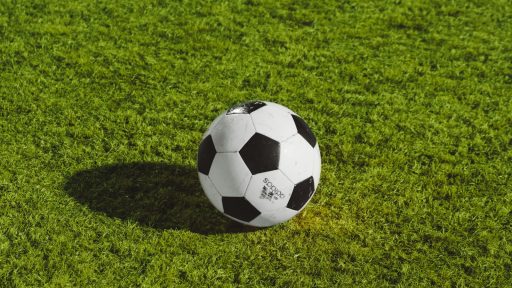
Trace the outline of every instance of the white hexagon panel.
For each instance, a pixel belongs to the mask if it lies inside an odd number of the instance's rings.
[[[253,220],[249,224],[253,226],[260,227],[266,227],[275,225],[286,221],[295,216],[300,211],[293,210],[286,207],[282,207],[272,211],[264,212],[259,215]]]
[[[214,158],[209,173],[209,177],[219,193],[223,196],[239,197],[244,195],[252,174],[243,161],[239,154],[240,153],[217,153]]]
[[[301,135],[297,134],[291,138],[281,143],[280,159],[279,168],[284,174],[290,178],[293,183],[297,183],[313,175],[313,168],[315,164],[315,153],[313,148]]]
[[[200,182],[204,190],[207,197],[214,206],[216,208],[220,211],[223,212],[222,199],[222,197],[219,193],[216,188],[213,184],[208,176],[198,172],[199,176]]]
[[[275,107],[281,110],[288,112],[288,113],[296,115],[297,114],[288,108],[282,105],[276,103],[264,101],[264,103],[268,105],[269,106]]]
[[[314,149],[314,157],[313,176],[314,180],[315,188],[316,189],[319,183],[321,174],[321,155],[318,143],[317,143]]]
[[[256,132],[262,134],[275,140],[280,142],[292,136],[297,133],[297,129],[291,114],[284,110],[278,107],[268,105],[257,110],[250,114],[252,118]]]
[[[250,115],[246,114],[232,114],[223,116],[210,130],[211,135],[217,152],[238,152],[247,141],[256,132]]]
[[[256,208],[261,212],[265,212],[275,210],[286,206],[290,198],[294,188],[294,184],[279,170],[266,172],[257,174],[252,176],[249,185],[245,194],[245,198]]]

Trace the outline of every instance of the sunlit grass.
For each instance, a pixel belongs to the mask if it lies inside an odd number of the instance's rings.
[[[404,287],[435,286],[504,287],[511,284],[512,256],[512,5],[507,1],[289,1],[200,2],[132,1],[3,1],[0,5],[0,287],[61,287],[206,286],[355,287],[400,285]],[[196,152],[201,136],[216,115],[235,103],[253,99],[268,100],[290,107],[304,118],[316,134],[322,151],[323,167],[320,186],[310,205],[293,220],[269,229],[254,230],[231,223],[213,208],[201,191],[195,170]]]

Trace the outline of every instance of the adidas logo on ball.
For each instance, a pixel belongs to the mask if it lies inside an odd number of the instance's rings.
[[[270,201],[275,200],[277,200],[285,198],[285,194],[274,185],[268,178],[264,178],[263,181],[264,185],[261,192],[260,199],[266,199]]]

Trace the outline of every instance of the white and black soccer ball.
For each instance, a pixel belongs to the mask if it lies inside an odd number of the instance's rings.
[[[260,227],[272,226],[290,219],[302,210],[313,196],[320,179],[321,163],[320,151],[316,138],[303,119],[286,107],[271,102],[253,101],[232,107],[215,119],[203,137],[198,154],[198,173],[203,190],[213,205],[220,211],[232,219],[245,224]]]

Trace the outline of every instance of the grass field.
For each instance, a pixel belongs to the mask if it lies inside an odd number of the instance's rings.
[[[264,287],[366,287],[371,286],[512,287],[512,3],[508,1],[282,1],[143,1],[0,1],[0,287],[202,287],[233,286]],[[252,99],[273,101],[288,106],[304,118],[318,137],[323,157],[322,179],[318,191],[306,209],[292,221],[267,229],[256,230],[236,225],[216,211],[203,194],[197,178],[195,163],[200,137],[217,114],[233,104]]]

